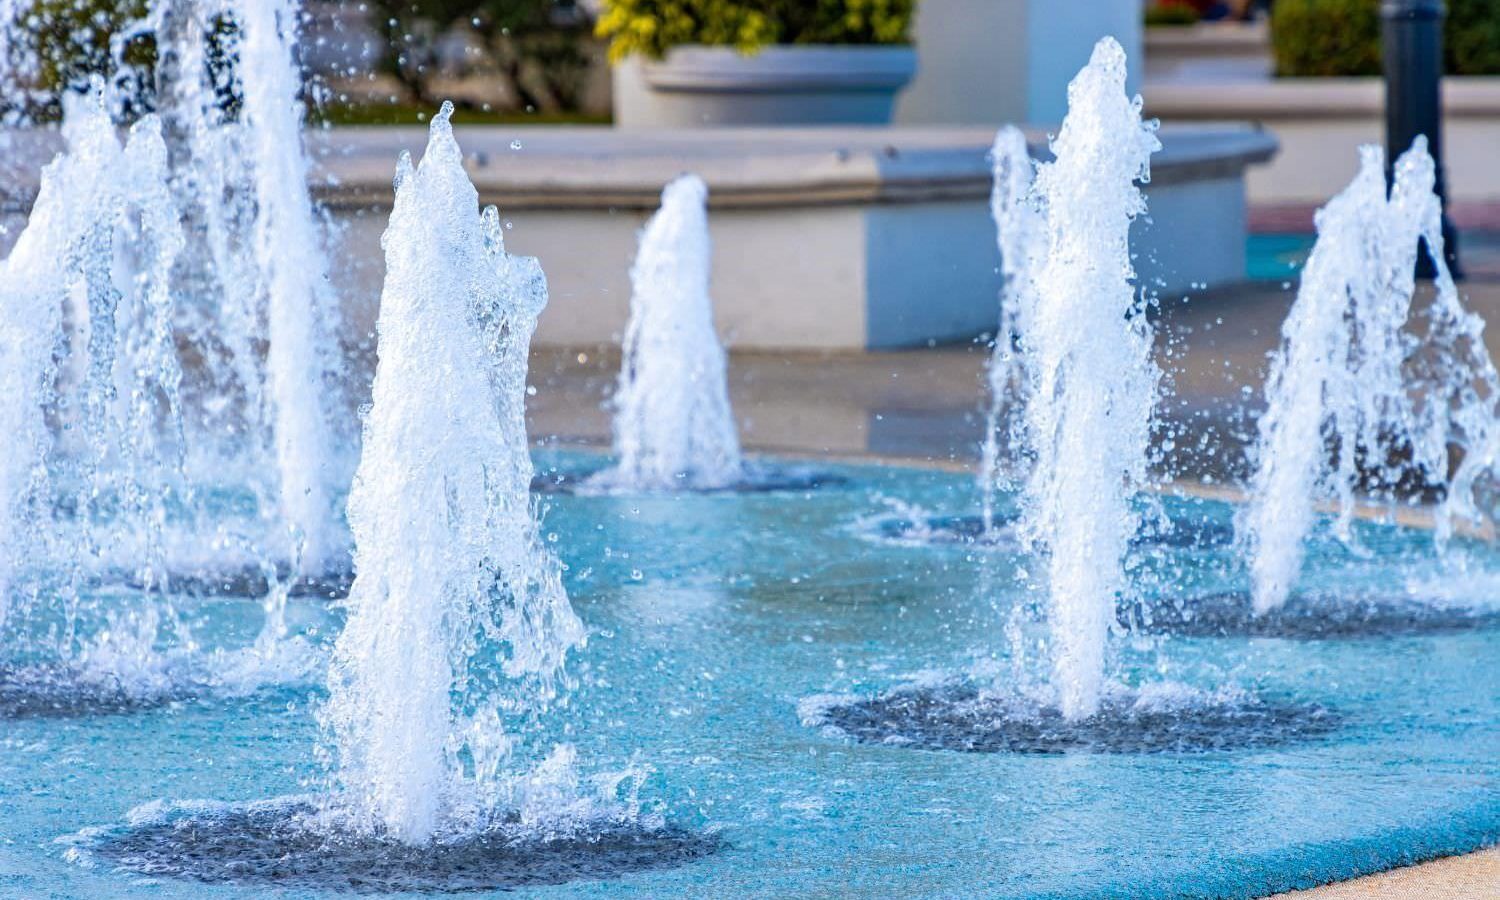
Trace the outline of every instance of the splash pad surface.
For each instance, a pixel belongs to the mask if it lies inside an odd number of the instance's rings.
[[[1467,626],[1319,638],[1249,636],[1207,629],[1113,637],[1114,679],[1136,690],[1165,684],[1186,695],[1236,690],[1289,709],[1327,709],[1331,726],[1292,740],[1223,749],[1139,752],[963,752],[857,740],[804,714],[830,698],[868,699],[943,681],[1015,690],[1013,646],[1034,657],[1043,628],[1016,573],[1036,568],[1013,542],[890,540],[888,521],[973,515],[978,501],[970,477],[925,469],[819,465],[841,482],[824,490],[655,496],[547,496],[543,532],[566,562],[569,591],[592,636],[569,667],[578,684],[540,742],[571,741],[585,777],[649,766],[641,800],[675,827],[712,838],[711,851],[597,880],[508,884],[535,896],[790,895],[832,891],[861,896],[981,894],[1004,897],[1184,895],[1246,898],[1481,846],[1500,837],[1500,629],[1484,614]],[[247,693],[194,684],[191,696],[102,716],[37,716],[6,720],[0,753],[0,894],[129,897],[263,896],[265,885],[218,884],[126,870],[102,845],[110,836],[145,840],[128,815],[145,804],[213,800],[246,814],[257,803],[306,795],[314,762],[316,676]],[[1441,564],[1426,533],[1361,523],[1362,556],[1316,534],[1302,588],[1319,596],[1402,598],[1408,610],[1493,609],[1500,580],[1500,552],[1472,543]],[[1218,541],[1187,547],[1140,540],[1132,579],[1152,596],[1211,597],[1244,592],[1247,576],[1232,547]],[[206,652],[249,639],[258,627],[259,602],[217,595],[183,605]],[[317,597],[292,598],[288,627],[320,644],[337,630],[342,616]],[[1211,501],[1166,499],[1168,517],[1229,524],[1233,509]],[[593,457],[546,453],[538,470],[587,470]],[[302,884],[288,895],[318,897],[326,891]]]

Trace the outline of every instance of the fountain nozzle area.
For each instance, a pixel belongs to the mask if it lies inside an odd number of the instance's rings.
[[[479,833],[458,836],[417,847],[386,837],[332,833],[322,824],[319,805],[306,797],[237,806],[218,804],[152,805],[133,812],[127,826],[77,835],[69,841],[82,855],[144,875],[250,887],[367,893],[504,891],[587,880],[600,880],[687,864],[716,852],[723,842],[716,834],[700,834],[657,820],[614,814],[536,824],[512,819]]]
[[[615,465],[593,476],[595,489],[623,491],[687,491],[720,490],[745,482],[746,471],[728,395],[726,356],[715,329],[710,293],[711,247],[707,209],[708,187],[697,175],[684,175],[665,186],[660,208],[642,232],[638,255],[630,273],[632,288],[630,317],[622,340],[622,364],[618,387],[612,400]]]
[[[1500,438],[1500,379],[1483,339],[1484,320],[1464,307],[1444,259],[1441,200],[1435,190],[1435,163],[1420,136],[1396,162],[1388,188],[1384,153],[1375,145],[1361,148],[1360,169],[1352,182],[1316,214],[1317,240],[1309,257],[1267,381],[1267,409],[1257,423],[1257,466],[1251,480],[1251,499],[1238,521],[1250,559],[1255,613],[1275,613],[1292,595],[1304,566],[1304,542],[1315,524],[1315,505],[1325,501],[1338,509],[1335,531],[1350,544],[1353,511],[1365,481],[1394,486],[1415,475],[1421,483],[1442,486],[1435,531],[1441,549],[1457,521],[1483,522],[1480,483],[1494,478]],[[1423,250],[1436,267],[1435,295],[1425,309],[1416,304],[1416,267]],[[1388,489],[1380,499],[1398,500]]]
[[[380,354],[358,469],[347,505],[355,543],[356,576],[348,592],[348,620],[336,643],[322,723],[337,763],[335,791],[354,810],[347,823],[358,831],[421,846],[449,826],[468,797],[498,808],[507,801],[512,744],[501,718],[537,716],[566,685],[562,667],[569,651],[585,642],[585,632],[563,588],[560,562],[543,544],[529,491],[533,475],[524,416],[528,352],[537,317],[546,302],[546,281],[536,260],[507,255],[496,211],[478,212],[478,193],[465,173],[447,102],[432,120],[427,150],[415,168],[405,156],[398,165],[394,207],[383,239],[387,268],[379,316]]]
[[[811,698],[800,709],[803,725],[823,728],[857,742],[913,749],[989,753],[1094,753],[1117,754],[1217,752],[1261,748],[1322,738],[1338,728],[1342,717],[1322,705],[1264,699],[1230,689],[1207,693],[1172,684],[1130,689],[1110,683],[1104,686],[1099,709],[1085,717],[1070,716],[1053,700],[1013,691],[982,688],[964,680],[933,684],[906,685],[872,697]]]
[[[1054,664],[1062,714],[1071,721],[1089,718],[1100,708],[1106,671],[1106,646],[1116,598],[1130,593],[1124,562],[1139,522],[1131,499],[1149,480],[1147,460],[1161,373],[1154,359],[1153,331],[1135,284],[1130,251],[1131,224],[1147,207],[1138,183],[1148,180],[1151,155],[1160,149],[1155,123],[1141,120],[1141,100],[1126,93],[1126,55],[1114,38],[1103,38],[1068,89],[1069,111],[1052,145],[1056,160],[1038,166],[1034,189],[1046,231],[1033,286],[1019,295],[1034,295],[1034,307],[1016,318],[1026,359],[1019,368],[1026,386],[1025,429],[1036,464],[1025,489],[1022,536],[1045,550]]]

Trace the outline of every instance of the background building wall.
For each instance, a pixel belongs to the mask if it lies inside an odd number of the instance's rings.
[[[1138,90],[1143,69],[1141,0],[921,0],[913,33],[918,50],[918,76],[897,103],[897,124],[995,124],[1020,122],[1044,125],[1059,123],[1066,108],[1066,83],[1085,64],[1097,39],[1111,34],[1122,43],[1131,62],[1131,91]]]

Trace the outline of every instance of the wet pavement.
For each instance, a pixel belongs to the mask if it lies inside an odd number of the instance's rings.
[[[746,448],[793,455],[871,456],[965,463],[974,459],[983,431],[985,395],[983,372],[988,350],[984,337],[962,345],[872,353],[731,353],[730,389]],[[1166,375],[1159,416],[1173,447],[1168,459],[1172,474],[1191,479],[1237,480],[1244,475],[1244,450],[1262,403],[1261,393],[1269,356],[1278,344],[1281,325],[1292,302],[1296,282],[1261,282],[1162,301],[1154,315],[1158,333],[1158,359]],[[538,390],[529,403],[532,436],[540,440],[569,444],[608,444],[609,436],[608,398],[614,388],[619,362],[616,348],[539,348],[533,355],[531,384]],[[1500,320],[1500,268],[1493,274],[1476,274],[1460,285],[1469,305],[1491,322]],[[1500,327],[1486,332],[1492,353],[1500,357]]]

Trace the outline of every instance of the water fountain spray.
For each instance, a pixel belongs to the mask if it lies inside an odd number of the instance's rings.
[[[291,4],[167,0],[111,38],[117,73],[108,87],[101,79],[82,97],[62,96],[67,151],[49,167],[26,228],[6,262],[0,378],[8,388],[0,415],[12,435],[0,466],[0,609],[19,596],[32,614],[7,629],[19,636],[46,633],[45,647],[34,647],[66,682],[101,676],[128,690],[133,675],[162,669],[161,638],[176,631],[181,657],[195,648],[170,596],[199,579],[212,586],[250,571],[246,585],[268,585],[290,569],[319,574],[343,567],[341,531],[323,470],[334,449],[324,408],[328,305],[321,229],[307,195],[295,46],[297,9]],[[122,148],[110,115],[123,109],[124,47],[149,31],[161,47],[160,115],[142,117]],[[240,471],[256,495],[254,523],[213,521],[198,505],[201,483],[233,481],[224,471]],[[99,585],[121,585],[146,593],[121,612],[100,599]],[[222,40],[239,65],[210,68],[209,40]],[[238,119],[225,110],[220,95],[229,86],[244,98]],[[285,592],[271,586],[267,603],[284,602]],[[24,58],[28,47],[12,47],[12,58]],[[268,606],[268,629],[280,613]]]
[[[1037,307],[1026,328],[1027,371],[1030,381],[1025,424],[1037,458],[1026,492],[1022,527],[1029,540],[1046,555],[1055,682],[1063,715],[1071,720],[1089,716],[1099,708],[1104,679],[1106,645],[1117,598],[1126,592],[1125,556],[1138,524],[1131,497],[1147,482],[1147,455],[1160,373],[1153,356],[1153,334],[1134,286],[1128,235],[1133,221],[1147,206],[1136,182],[1148,180],[1150,155],[1160,148],[1154,124],[1141,121],[1141,98],[1127,96],[1125,51],[1111,37],[1099,41],[1088,64],[1068,86],[1069,111],[1052,145],[1055,161],[1038,166],[1035,188],[1045,210],[1047,234],[1044,262],[1036,277]]]
[[[527,355],[536,319],[546,301],[545,277],[534,259],[506,255],[496,209],[477,214],[477,193],[464,172],[447,105],[432,119],[429,143],[419,166],[403,155],[398,168],[395,205],[383,241],[387,265],[379,323],[379,363],[348,513],[356,544],[356,578],[348,599],[349,619],[337,642],[324,723],[339,765],[337,776],[356,828],[415,844],[462,826],[482,828],[507,799],[504,768],[512,742],[501,727],[501,714],[536,713],[553,698],[567,651],[583,642],[584,631],[563,590],[559,562],[542,544],[529,492],[533,472],[523,417]],[[505,647],[498,672],[491,658],[479,659],[480,642]]]
[[[65,658],[72,658],[77,595],[85,569],[106,545],[129,547],[133,579],[150,590],[165,583],[161,538],[168,495],[181,489],[182,422],[179,389],[181,375],[173,334],[174,303],[169,279],[184,242],[168,186],[165,146],[156,116],[142,118],[121,145],[106,109],[103,85],[96,81],[91,92],[66,98],[65,150],[46,167],[30,221],[0,269],[0,382],[0,426],[8,436],[0,462],[0,496],[4,517],[0,532],[0,596],[8,600],[17,567],[51,568],[68,574],[56,592],[66,614],[58,649]],[[148,648],[155,635],[150,610],[140,610],[139,624],[150,618],[150,633],[138,636]]]
[[[1345,543],[1353,540],[1350,528],[1362,485],[1371,485],[1371,495],[1395,500],[1394,487],[1409,472],[1445,490],[1437,521],[1439,541],[1448,537],[1455,519],[1479,522],[1484,512],[1475,494],[1485,472],[1493,469],[1500,432],[1495,418],[1500,382],[1481,338],[1482,320],[1464,309],[1443,257],[1440,198],[1434,193],[1435,168],[1420,137],[1397,162],[1388,196],[1381,148],[1364,146],[1356,179],[1316,215],[1318,239],[1309,258],[1267,381],[1267,408],[1258,425],[1257,466],[1250,485],[1251,500],[1237,522],[1250,556],[1254,611],[1264,614],[1285,604],[1301,570],[1304,540],[1312,529],[1320,502],[1335,507],[1334,532]],[[1411,330],[1417,259],[1423,243],[1436,266],[1435,297],[1426,312],[1427,334]],[[1463,450],[1461,458],[1450,458],[1450,446]]]
[[[1028,386],[1023,349],[1029,321],[1036,315],[1037,293],[1036,278],[1046,256],[1046,222],[1034,192],[1035,170],[1024,134],[1012,125],[998,131],[990,155],[992,170],[991,214],[996,228],[1003,283],[998,328],[986,371],[989,394],[985,437],[981,450],[979,475],[985,531],[994,530],[996,494],[1012,488],[1010,472],[1014,465],[1028,457],[1024,424],[1025,392]]]
[[[308,165],[302,146],[303,109],[299,97],[301,81],[295,59],[299,9],[295,0],[247,0],[233,4],[234,15],[242,30],[240,67],[256,77],[243,79],[245,124],[253,162],[255,195],[254,247],[266,300],[268,326],[267,387],[275,412],[274,447],[280,478],[280,508],[285,523],[299,541],[293,557],[302,574],[322,574],[341,549],[325,470],[333,444],[328,416],[323,407],[324,328],[319,316],[330,309],[322,240],[307,188]]]
[[[698,176],[686,175],[670,183],[663,192],[661,207],[642,232],[638,256],[631,270],[631,315],[623,338],[621,378],[614,399],[614,447],[619,463],[596,478],[607,486],[649,490],[696,490],[724,488],[744,477],[739,440],[728,397],[725,353],[714,328],[712,303],[709,293],[711,250],[706,205],[708,188]]]

